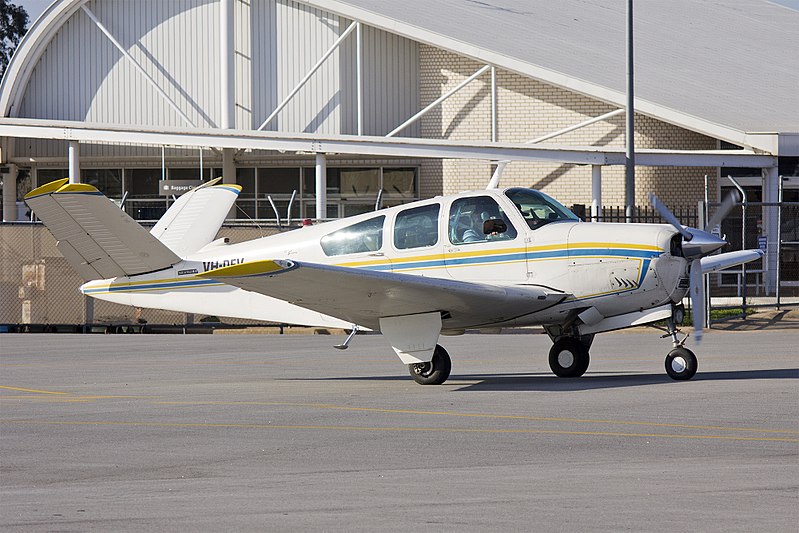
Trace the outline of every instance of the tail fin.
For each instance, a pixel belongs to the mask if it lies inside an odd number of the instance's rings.
[[[68,179],[61,179],[36,188],[24,197],[26,202],[57,240],[57,248],[85,281],[122,276],[129,276],[164,269],[182,261],[175,253],[125,213],[93,186],[86,184],[68,184]]]
[[[187,192],[179,197],[150,232],[175,253],[183,257],[195,252],[210,243],[215,237],[241,190],[239,185],[215,185],[222,178],[218,178]]]

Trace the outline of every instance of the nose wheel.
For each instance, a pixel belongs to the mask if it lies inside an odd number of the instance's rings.
[[[661,338],[671,337],[674,347],[667,355],[665,361],[665,370],[670,377],[675,380],[689,380],[696,374],[698,367],[698,362],[694,353],[690,350],[684,347],[684,343],[687,338],[687,334],[682,340],[678,340],[677,335],[679,331],[677,327],[684,315],[684,309],[681,305],[673,307],[672,316],[667,322],[666,334]]]
[[[683,347],[677,347],[670,351],[665,360],[665,370],[670,377],[675,380],[689,380],[696,374],[698,367],[697,358],[693,352]]]

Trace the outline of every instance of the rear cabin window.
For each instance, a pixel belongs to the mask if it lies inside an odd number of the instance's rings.
[[[440,209],[440,204],[431,204],[402,211],[396,216],[394,232],[394,244],[397,249],[407,249],[434,246],[438,241],[438,220]]]
[[[366,220],[334,232],[322,237],[320,244],[326,256],[335,256],[358,253],[362,253],[379,250],[382,246],[383,236],[383,228],[385,216],[381,216]]]
[[[453,202],[450,208],[449,227],[449,234],[450,242],[457,245],[481,242],[508,240],[516,238],[517,232],[501,208],[493,198],[486,196],[478,196],[458,199]],[[484,233],[485,223],[488,219],[504,222],[506,227],[504,232],[492,232],[488,234]]]

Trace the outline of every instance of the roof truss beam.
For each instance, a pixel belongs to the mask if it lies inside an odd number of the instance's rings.
[[[156,128],[91,124],[74,121],[55,121],[32,119],[0,118],[0,136],[75,141],[90,143],[126,143],[139,145],[230,148],[308,153],[334,153],[358,155],[412,158],[429,158],[534,161],[545,160],[576,164],[607,165],[623,165],[625,161],[624,149],[546,145],[533,145],[407,138],[391,138],[368,136],[267,132],[243,130]],[[638,165],[667,166],[732,166],[758,168],[771,167],[777,165],[777,157],[746,151],[730,151],[724,150],[702,151],[640,150],[637,161]]]
[[[80,7],[90,19],[106,37],[134,67],[181,118],[189,125],[194,127],[195,125],[191,120],[148,73],[144,69],[99,20],[93,12],[84,3]]]

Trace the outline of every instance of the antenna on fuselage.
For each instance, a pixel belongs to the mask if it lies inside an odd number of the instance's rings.
[[[512,161],[508,160],[501,160],[496,162],[496,168],[486,188],[487,190],[492,189],[498,188],[499,182],[501,178],[502,173],[506,165]]]

